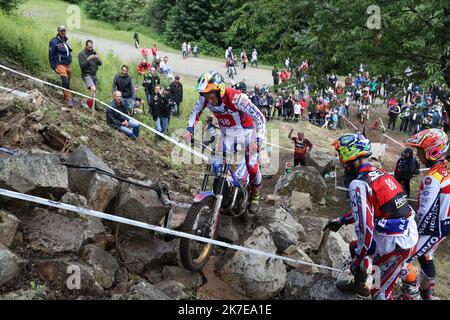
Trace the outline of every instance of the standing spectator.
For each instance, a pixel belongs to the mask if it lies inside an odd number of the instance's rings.
[[[345,88],[347,92],[352,91],[353,82],[351,73],[349,73],[347,77],[346,77],[344,81],[345,85]]]
[[[303,61],[300,67],[301,70],[304,75],[308,72],[309,66],[308,61],[307,59]]]
[[[311,124],[317,125],[317,104],[314,97],[314,99],[309,100],[308,109],[308,117]]]
[[[134,34],[134,44],[136,49],[138,49],[140,44],[139,43],[139,36],[137,30]]]
[[[62,83],[62,87],[65,89],[70,90],[70,80],[72,72],[71,68],[72,58],[72,49],[70,45],[66,36],[66,30],[64,26],[59,26],[57,29],[57,34],[49,43],[49,59],[51,68],[61,77]],[[75,106],[75,101],[72,97],[69,91],[63,90],[64,100],[70,108]]]
[[[168,127],[170,117],[171,109],[169,105],[168,97],[162,94],[161,93],[161,86],[156,84],[155,89],[155,93],[150,103],[150,110],[156,122],[156,130],[162,133],[165,133]]]
[[[192,47],[190,42],[188,42],[187,45],[187,51],[188,57],[192,55]]]
[[[248,62],[248,58],[245,50],[244,49],[241,53],[241,57],[242,69],[246,69],[246,66]]]
[[[181,113],[181,104],[183,100],[183,86],[181,82],[180,81],[180,76],[176,75],[174,81],[170,84],[171,94],[170,99],[171,97],[172,101],[176,103],[177,107],[177,111],[176,113],[177,117],[179,117]]]
[[[294,103],[293,99],[292,94],[289,94],[287,98],[287,99],[284,100],[283,105],[283,114],[284,120],[286,120],[288,121],[292,119],[294,114]]]
[[[344,88],[343,88],[341,83],[339,83],[335,89],[335,94],[336,94],[338,98],[342,98],[342,97],[344,93]]]
[[[183,42],[182,47],[182,55],[183,59],[186,59],[187,57],[187,46],[186,42]]]
[[[307,108],[308,104],[305,98],[303,96],[300,100],[301,114],[301,118],[304,119],[305,117],[305,109]]]
[[[139,76],[142,76],[146,74],[149,70],[151,66],[151,65],[145,58],[141,61],[140,61],[137,67],[137,72]]]
[[[392,123],[392,131],[395,131],[395,126],[398,116],[400,113],[400,108],[396,102],[395,103],[391,103],[388,110],[389,121],[388,126],[388,131],[390,128]]]
[[[253,68],[255,64],[257,69],[258,67],[258,54],[256,48],[253,48],[252,52],[252,56],[251,65]]]
[[[290,74],[288,70],[286,69],[284,69],[280,74],[280,78],[283,84],[284,83],[288,83],[288,82],[290,78]]]
[[[297,99],[294,105],[294,122],[300,122],[301,107],[299,99],[298,101]]]
[[[273,118],[275,117],[275,113],[277,113],[277,120],[279,120],[283,113],[282,114],[283,106],[283,97],[278,95],[275,101],[275,107],[274,111],[272,115],[272,119]]]
[[[409,123],[411,114],[409,103],[402,107],[401,112],[399,116],[401,120],[400,128],[400,132],[408,132]]]
[[[375,79],[376,78],[372,78],[368,83],[370,96],[371,96],[371,102],[373,103],[375,102],[375,98],[378,90],[378,87],[379,85]]]
[[[272,118],[274,110],[274,99],[271,93],[267,93],[267,97],[268,111],[268,120],[270,120]]]
[[[110,108],[107,108],[106,112],[107,124],[115,129],[125,133],[129,137],[133,140],[136,140],[139,136],[139,123],[133,119],[129,119]],[[111,104],[111,107],[123,113],[127,114],[127,108],[123,101],[121,92],[116,90],[113,94],[113,100]]]
[[[198,58],[199,50],[199,48],[197,44],[196,43],[193,49],[193,54],[195,58]]]
[[[155,89],[156,85],[160,85],[161,83],[160,78],[156,72],[156,70],[153,66],[150,70],[150,71],[151,72],[144,76],[143,87],[145,88],[145,92],[148,104],[150,105],[152,99],[155,94]]]
[[[409,199],[410,195],[410,181],[414,175],[419,174],[420,165],[416,158],[413,155],[413,150],[410,148],[406,148],[402,153],[401,158],[397,162],[394,174],[395,178],[403,187]]]
[[[294,130],[292,128],[288,136],[287,137],[293,141],[295,145],[294,156],[294,167],[296,167],[299,163],[303,166],[307,165],[306,164],[306,161],[307,153],[312,150],[313,146],[311,142],[307,139],[304,138],[304,134],[303,132],[299,132],[297,133],[297,137],[292,137],[292,134]]]
[[[141,50],[141,54],[143,58],[143,59],[148,60],[149,53],[148,50],[145,45],[144,45],[142,49]]]
[[[290,57],[288,57],[285,61],[285,68],[290,71],[291,69],[290,60],[291,62]]]
[[[154,59],[156,59],[157,55],[158,48],[157,48],[156,44],[153,44],[153,47],[151,49],[152,54]]]
[[[275,66],[273,70],[272,69],[272,73],[273,81],[274,85],[278,85],[280,80],[280,75],[277,67]]]
[[[336,88],[337,78],[335,74],[333,72],[328,79],[330,84],[334,91]]]
[[[132,79],[128,73],[129,68],[124,64],[121,68],[121,72],[115,76],[112,86],[112,92],[119,91],[121,92],[121,97],[123,102],[127,107],[131,102],[131,101],[135,100],[135,86]]]
[[[87,104],[89,108],[95,108],[95,104],[97,81],[97,75],[98,67],[102,65],[102,62],[93,47],[93,40],[87,40],[85,44],[85,49],[79,53],[78,58],[79,64],[81,69],[82,77],[88,90],[90,90],[91,95],[92,99],[87,99]]]

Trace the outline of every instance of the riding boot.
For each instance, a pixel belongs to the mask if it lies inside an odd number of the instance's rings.
[[[357,294],[366,297],[370,296],[370,291],[368,287],[366,285],[367,278],[367,274],[366,270],[357,270],[353,278],[348,280],[344,280],[338,281],[336,285],[338,289],[344,292]]]
[[[261,184],[257,185],[252,184],[251,186],[250,205],[249,211],[250,215],[254,215],[258,213],[260,208],[259,209],[260,190],[259,192]]]

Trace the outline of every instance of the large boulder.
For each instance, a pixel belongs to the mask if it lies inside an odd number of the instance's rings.
[[[112,299],[123,300],[171,300],[171,297],[155,286],[144,280],[135,281],[131,282],[128,286],[128,292],[123,295],[114,295]]]
[[[0,210],[0,245],[5,245],[3,246],[10,247],[15,237],[15,236],[19,223],[19,221],[15,216],[8,213]]]
[[[240,294],[255,299],[269,299],[274,297],[282,290],[285,285],[286,277],[286,267],[282,261],[251,254],[247,254],[240,251],[236,251],[229,256],[225,256],[218,269],[218,274],[224,281],[228,283]],[[269,231],[263,227],[257,227],[252,234],[243,244],[243,246],[271,253],[275,253],[277,249],[272,239]]]
[[[80,193],[86,197],[90,206],[95,210],[104,211],[112,199],[116,196],[119,191],[119,182],[114,178],[91,171],[79,169],[80,168],[69,168],[69,182],[71,191]],[[85,166],[94,167],[105,171],[114,175],[114,171],[110,168],[89,149],[86,146],[82,145],[71,153],[66,162],[67,164],[77,166]]]
[[[187,299],[189,295],[189,291],[182,283],[172,280],[165,280],[154,285],[160,290],[167,294],[167,295],[173,299],[178,300],[185,300]]]
[[[318,254],[319,254],[319,263],[331,267],[338,269],[342,269],[345,264],[350,258],[349,246],[343,239],[339,233],[330,232],[328,237],[321,250]],[[326,270],[325,272],[332,272],[333,276],[337,277],[339,273],[336,271],[330,271]]]
[[[164,264],[176,264],[177,260],[178,240],[174,240],[169,242],[165,242],[159,238],[149,239],[144,237],[134,236],[127,239],[119,245],[121,255],[124,261],[124,264],[131,273],[142,275],[147,269],[157,266],[161,266]]]
[[[291,245],[295,245],[300,240],[304,241],[306,238],[303,227],[287,212],[282,208],[277,208],[272,207],[268,208],[262,208],[260,213],[258,215],[258,224],[264,227],[269,231],[277,249],[277,251],[281,252],[288,248]]]
[[[335,157],[326,149],[315,146],[309,153],[306,161],[306,165],[314,167],[323,175],[324,175],[335,170]]]
[[[96,282],[106,289],[110,289],[115,279],[115,274],[119,267],[118,261],[110,254],[104,250],[94,244],[90,244],[85,246],[83,252],[82,257],[93,269]]]
[[[342,292],[336,288],[336,279],[318,272],[314,274],[303,273],[293,270],[287,274],[286,286],[284,290],[283,297],[286,300],[353,300],[357,299],[362,300],[359,296]]]
[[[221,215],[220,220],[218,224],[218,239],[223,240],[233,243],[237,242],[246,232],[245,227],[241,221],[237,221],[236,218],[229,216],[225,215]]]
[[[9,282],[19,276],[22,270],[27,262],[11,251],[6,247],[0,244],[0,288],[5,284]]]
[[[291,196],[289,200],[289,208],[293,210],[296,213],[303,213],[303,212],[312,210],[312,201],[311,196],[309,193],[305,193],[294,191],[293,191]]]
[[[97,283],[94,269],[92,267],[69,256],[69,257],[37,260],[31,261],[31,273],[36,277],[49,283],[55,287],[60,289],[62,293],[66,295],[69,294],[72,296],[101,296],[105,294],[105,292],[101,285]]]
[[[22,155],[12,156],[0,157],[0,187],[23,193],[49,198],[55,200],[59,200],[63,194],[67,192],[69,187],[68,179],[67,168],[61,164],[58,156],[49,154],[34,154],[28,155],[20,154]]]
[[[105,229],[100,219],[91,217],[81,218],[69,215],[62,215],[50,210],[35,207],[35,209],[27,213],[21,215],[20,218],[23,223],[23,232],[24,238],[32,249],[39,251],[46,254],[50,254],[72,252],[78,252],[85,241],[93,238],[98,234],[105,232]]]
[[[149,189],[143,188],[126,183],[122,183],[119,195],[111,205],[111,213],[127,218],[154,225],[159,224],[162,219],[170,210],[170,206],[167,206],[162,203],[156,191]],[[119,229],[124,232],[128,231],[132,231],[143,235],[148,233],[148,231],[143,229],[122,224]]]
[[[307,166],[308,167],[298,166],[290,173],[285,173],[281,175],[275,187],[275,195],[290,196],[293,191],[304,193],[309,193],[312,197],[314,203],[318,204],[324,199],[327,193],[327,186],[321,175],[316,168]]]

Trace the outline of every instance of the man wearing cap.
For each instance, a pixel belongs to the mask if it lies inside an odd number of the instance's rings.
[[[72,49],[70,45],[66,36],[66,31],[64,26],[59,26],[57,29],[57,34],[49,43],[49,61],[52,69],[61,77],[62,83],[62,87],[66,89],[70,90],[70,79],[72,71],[71,69],[72,57],[71,53]],[[67,106],[72,107],[76,104],[73,98],[72,100],[71,92],[64,90],[64,101],[69,105]]]
[[[85,44],[85,49],[79,53],[78,58],[79,63],[82,73],[82,77],[85,83],[87,89],[89,89],[91,94],[92,99],[87,99],[87,104],[89,108],[94,108],[95,104],[96,93],[97,85],[97,75],[98,67],[102,65],[102,62],[93,47],[93,40],[87,40]]]

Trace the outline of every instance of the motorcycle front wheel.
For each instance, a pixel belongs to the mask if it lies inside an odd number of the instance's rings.
[[[216,239],[218,221],[212,221],[213,216],[214,202],[215,199],[212,195],[202,200],[201,202],[192,204],[187,214],[181,231],[195,235],[212,239]],[[186,269],[199,273],[208,261],[213,251],[213,245],[211,244],[190,239],[182,238],[180,241],[180,258],[183,265]]]

